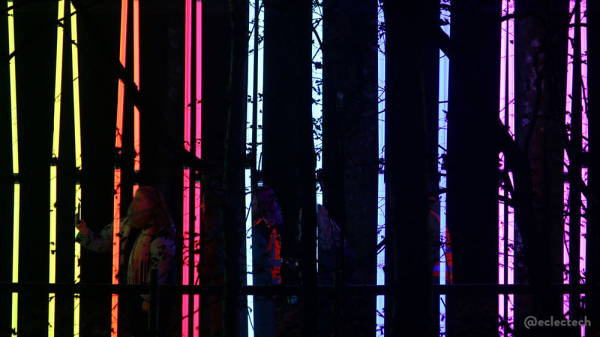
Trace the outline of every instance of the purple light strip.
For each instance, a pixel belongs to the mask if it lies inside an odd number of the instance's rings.
[[[568,30],[568,45],[567,82],[566,105],[565,124],[570,127],[571,123],[573,85],[573,75],[574,47],[572,41],[574,41],[575,31],[574,25],[575,23],[575,15],[571,15],[570,26]],[[570,220],[569,211],[570,213],[569,200],[570,186],[569,182],[564,182],[563,189],[564,221],[564,228],[563,262],[565,267],[564,284],[569,284],[570,280],[569,273],[569,260],[570,241],[569,234]],[[563,312],[568,319],[567,313],[569,310],[569,294],[563,294]],[[564,174],[568,173],[568,168],[570,161],[565,149],[563,156],[565,164],[563,170]],[[575,0],[570,0],[569,13],[574,13],[576,2]],[[568,140],[571,140],[571,128],[567,127]]]
[[[515,106],[514,101],[515,96],[514,83],[514,44],[515,28],[514,19],[502,20],[501,27],[500,101],[499,108],[499,117],[504,125],[508,126],[508,131],[514,141]],[[498,207],[498,235],[499,239],[498,250],[499,255],[498,266],[498,284],[514,284],[514,250],[514,224],[514,209],[499,200]],[[498,310],[500,322],[509,322],[510,331],[514,330],[514,294],[504,295],[498,296],[499,304]],[[502,18],[514,13],[514,0],[502,0]],[[505,189],[505,182],[501,182],[498,193],[499,197],[512,197]],[[504,153],[499,153],[499,170],[506,170]],[[505,325],[499,324],[499,336],[512,336],[511,332],[505,332]],[[512,172],[508,172],[509,177],[512,183]]]

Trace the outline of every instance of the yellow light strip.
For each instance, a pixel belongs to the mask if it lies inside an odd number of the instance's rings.
[[[80,112],[79,82],[78,61],[78,46],[77,21],[74,7],[71,2],[70,8],[71,10],[71,34],[73,85],[74,113],[75,158],[78,171],[82,169],[81,146],[81,135]],[[75,293],[74,298],[73,335],[78,337],[80,333],[80,293]],[[80,268],[81,248],[80,244],[75,243],[74,248],[74,284],[80,283]],[[75,187],[75,208],[80,212],[79,204],[81,200],[81,186],[78,180]],[[75,235],[77,235],[77,229],[75,229]]]
[[[20,184],[18,181],[19,168],[18,145],[18,127],[16,85],[16,73],[15,58],[14,56],[9,59],[10,104],[11,114],[12,157],[13,161],[13,174],[17,179],[14,185],[13,210],[13,228],[12,267],[12,283],[19,283],[19,243],[20,221]],[[13,54],[15,50],[14,35],[14,11],[10,8],[7,12],[8,26],[9,54]],[[14,333],[18,333],[18,293],[14,292],[12,296],[11,328]],[[13,4],[12,0],[7,0],[7,6],[11,8]]]
[[[56,251],[57,247],[56,236],[56,215],[57,211],[56,206],[57,174],[56,160],[59,158],[59,145],[60,125],[62,73],[63,53],[63,45],[64,29],[62,24],[57,24],[57,42],[56,65],[54,111],[54,119],[53,140],[52,155],[53,159],[50,169],[50,234],[49,257],[49,283],[52,284],[56,282]],[[48,324],[48,337],[54,337],[55,323],[55,293],[49,293]],[[63,0],[58,0],[58,21],[64,24],[64,4]]]
[[[14,197],[13,230],[13,268],[12,283],[19,283],[18,271],[19,259],[19,243],[20,203],[20,184],[16,183],[14,186]],[[18,332],[18,293],[12,293],[12,308],[11,327],[13,332]]]
[[[13,57],[9,60],[10,76],[10,93],[12,132],[12,137],[13,173],[18,175],[19,171],[18,144],[17,121],[17,107],[16,84],[16,74],[15,57]],[[8,23],[9,45],[9,55],[15,52],[14,34],[14,12],[11,8],[8,12]],[[12,7],[13,2],[10,0],[8,2],[8,7]]]

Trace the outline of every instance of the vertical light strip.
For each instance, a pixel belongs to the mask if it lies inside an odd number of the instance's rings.
[[[257,70],[255,74],[257,78],[257,96],[255,100],[257,112],[257,120],[253,122],[257,122],[256,133],[256,170],[257,172],[261,171],[262,165],[262,136],[263,114],[262,115],[263,107],[263,102],[262,98],[263,90],[264,60],[264,2],[259,4],[259,9],[258,25],[256,26],[258,33],[258,37],[256,55]]]
[[[10,106],[11,112],[11,129],[12,151],[12,169],[14,178],[13,205],[13,225],[12,270],[12,283],[19,283],[19,243],[20,221],[20,193],[19,170],[18,141],[18,128],[17,105],[16,82],[16,58],[13,54],[15,50],[14,13],[12,0],[7,0],[8,9],[7,13],[8,23],[8,27],[9,55],[13,55],[9,59]],[[14,333],[18,333],[18,293],[14,292],[12,295],[11,328]]]
[[[507,119],[508,131],[514,141],[515,137],[515,94],[514,85],[515,33],[515,23],[513,17],[508,20],[508,37],[507,35],[508,57],[507,61],[508,65],[507,82],[508,90],[508,114]],[[508,239],[506,247],[506,263],[507,284],[514,284],[514,249],[515,245],[514,238],[514,210],[512,206],[507,206],[507,235]],[[505,335],[509,337],[513,337],[514,325],[514,294],[507,294],[507,320],[511,331]],[[508,0],[508,15],[514,15],[515,0]],[[508,172],[510,181],[513,186],[512,172]],[[508,192],[508,196],[511,200],[512,196]]]
[[[140,27],[139,16],[139,0],[134,0],[133,3],[133,69],[134,81],[138,88],[138,91],[140,88],[140,35],[139,31]],[[134,149],[135,153],[134,162],[134,171],[137,175],[140,170],[140,147],[141,142],[140,137],[140,117],[138,108],[134,105]],[[137,176],[134,181],[134,189],[133,193],[135,194],[139,186]]]
[[[313,88],[312,95],[313,102],[312,107],[312,119],[317,123],[321,123],[322,119],[322,90],[323,72],[322,68],[323,64],[323,55],[321,47],[321,43],[323,38],[323,5],[317,1],[313,3],[312,16],[313,34],[312,38],[313,42],[312,47],[312,84]],[[319,152],[316,162],[316,171],[322,170],[322,160],[323,156],[322,147],[322,130],[314,129],[313,136],[315,150]],[[316,200],[317,204],[323,204],[323,194],[321,186],[317,186]]]
[[[378,86],[378,142],[379,156],[380,160],[378,174],[378,204],[377,227],[377,246],[381,245],[386,236],[385,225],[385,208],[386,202],[385,198],[386,190],[384,175],[385,161],[385,89],[386,83],[385,70],[386,66],[385,47],[385,40],[386,42],[384,13],[381,1],[378,1]],[[378,295],[376,299],[376,335],[384,335],[384,320],[385,295]],[[384,271],[385,265],[385,246],[377,252],[377,262],[376,279],[377,285],[385,285],[385,275]]]
[[[514,102],[514,52],[515,26],[513,18],[505,18],[509,15],[514,14],[514,0],[502,0],[502,14],[503,20],[501,24],[500,89],[499,117],[514,141],[514,113],[515,109]],[[507,203],[512,197],[506,188],[507,182],[501,181],[499,188],[498,215],[498,251],[499,255],[498,268],[498,284],[514,284],[514,209]],[[514,294],[498,294],[499,305],[498,310],[500,320],[499,331],[500,336],[511,336],[514,329]],[[504,152],[499,154],[500,171],[503,172],[509,168],[506,166]],[[512,172],[508,172],[509,184],[512,184]],[[508,332],[505,332],[505,326],[509,327]]]
[[[258,24],[255,11],[255,7],[260,5],[258,0],[251,0],[249,3],[249,27],[250,37],[248,43],[248,48],[249,52],[248,57],[247,96],[253,98],[248,100],[246,114],[246,156],[252,156],[252,143],[253,105],[256,99],[254,96],[254,78],[256,70],[254,66],[254,55],[257,52],[254,47],[254,41],[257,35]],[[249,287],[253,285],[253,279],[252,244],[252,213],[251,204],[252,198],[251,167],[246,167],[244,171],[245,187],[246,227],[246,240],[245,244],[246,264],[246,283]],[[247,324],[248,336],[254,336],[254,331],[253,326],[254,316],[253,295],[247,295],[248,317]]]
[[[439,54],[439,60],[438,125],[438,156],[439,190],[445,190],[447,186],[447,173],[443,161],[447,154],[447,137],[448,127],[447,123],[448,99],[449,73],[449,59],[440,49]],[[440,261],[439,280],[440,285],[447,284],[448,280],[446,279],[448,263],[446,254],[447,252],[446,241],[440,245],[439,257]],[[439,237],[448,240],[446,222],[446,192],[439,194],[440,202],[440,230]],[[449,0],[441,0],[440,4],[446,7],[442,7],[440,14],[440,20],[444,23],[441,28],[449,37],[451,28],[450,24],[451,16],[447,6],[451,5]],[[440,335],[446,335],[446,295],[442,293],[439,297],[439,331]]]
[[[191,104],[192,50],[192,0],[185,0],[185,26],[184,89],[184,147],[186,151],[191,151]],[[182,257],[183,261],[182,280],[182,285],[189,285],[189,270],[190,266],[189,261],[190,257],[189,254],[190,250],[189,233],[190,228],[189,223],[190,189],[190,169],[184,166],[183,177],[183,244]],[[182,294],[182,337],[188,337],[189,335],[190,312],[189,303],[189,294]]]
[[[200,222],[201,213],[200,215],[201,208],[201,183],[198,179],[195,182],[196,195],[195,193],[195,217],[194,228],[196,235],[194,238],[194,264],[193,268],[194,278],[194,284],[199,286],[199,277],[198,268],[200,256],[199,252],[200,250]],[[193,337],[199,337],[200,325],[200,295],[195,293],[193,301]]]
[[[581,46],[581,83],[582,111],[581,115],[582,123],[582,151],[584,158],[588,157],[589,132],[588,123],[588,106],[587,102],[588,92],[588,86],[587,75],[588,77],[587,64],[587,0],[580,0]],[[580,258],[580,280],[582,284],[586,283],[587,253],[586,254],[587,243],[586,239],[587,231],[587,207],[588,205],[586,197],[581,192],[580,227],[580,250],[579,254]],[[584,164],[581,170],[581,177],[585,185],[588,186],[588,162],[584,159]],[[585,294],[581,294],[580,302],[585,309]],[[581,328],[581,337],[585,336],[585,324]]]
[[[574,47],[575,29],[575,13],[574,15],[576,0],[570,0],[569,11],[572,14],[568,31],[567,76],[566,110],[565,117],[565,123],[569,142],[571,139],[571,116],[572,110],[573,78]],[[563,196],[564,220],[564,230],[563,235],[564,239],[563,252],[563,261],[565,273],[563,280],[563,284],[569,284],[570,280],[569,269],[570,258],[569,260],[570,240],[569,234],[570,232],[570,208],[569,204],[570,184],[567,179],[568,171],[568,166],[570,166],[570,161],[565,148],[563,156],[565,165],[563,169],[565,180],[563,184]],[[563,312],[568,319],[569,303],[569,294],[563,294]]]
[[[196,132],[195,150],[197,158],[202,158],[202,65],[202,0],[196,2],[196,81],[196,100],[195,104],[196,122],[195,132]],[[199,279],[198,268],[200,257],[199,251],[200,247],[200,222],[201,216],[200,212],[201,208],[201,184],[199,178],[195,179],[195,200],[194,209],[195,213],[194,228],[195,233],[194,240],[194,258],[193,275],[194,284],[199,284]],[[199,337],[200,326],[200,295],[195,293],[193,301],[193,337]]]
[[[182,251],[183,255],[182,282],[183,285],[189,285],[189,271],[190,267],[189,260],[189,253],[191,248],[190,243],[190,237],[189,233],[190,227],[189,221],[190,179],[190,168],[184,168],[183,179],[183,197],[184,201],[183,206],[183,247]],[[186,337],[189,336],[189,295],[185,293],[182,297],[182,336]]]
[[[318,155],[316,161],[316,172],[321,172],[323,164],[322,129],[322,114],[323,64],[323,55],[321,45],[323,38],[323,5],[322,1],[314,1],[312,11],[312,24],[313,28],[312,39],[313,40],[312,47],[312,84],[313,88],[312,95],[313,142],[315,151]],[[317,209],[319,204],[323,205],[323,190],[319,180],[320,179],[316,179],[317,183],[316,197]],[[319,231],[317,226],[315,236],[317,239],[315,243],[316,251],[316,268],[318,274],[319,268],[319,247]]]
[[[122,152],[123,116],[124,112],[124,83],[119,79],[118,86],[117,119],[116,124],[115,146],[118,156],[115,160],[114,179],[114,189],[115,193],[113,207],[113,256],[112,267],[113,271],[112,278],[112,284],[118,284],[118,280],[120,256],[120,223],[121,189],[121,179],[120,156]],[[128,0],[122,0],[121,6],[120,37],[120,47],[119,60],[124,68],[126,63],[127,29],[128,5]],[[112,294],[111,325],[111,337],[118,337],[118,311],[119,307],[118,302],[119,298],[118,294]]]
[[[57,210],[56,206],[57,186],[57,165],[59,154],[60,120],[62,93],[62,75],[64,32],[64,0],[58,0],[58,15],[57,34],[56,64],[55,83],[54,106],[53,138],[52,153],[52,157],[50,169],[50,219],[49,256],[49,283],[52,284],[56,282],[56,261],[57,241],[56,228]],[[55,328],[55,310],[56,302],[55,293],[50,293],[48,305],[48,336],[53,337]]]
[[[249,26],[248,28],[251,33],[248,43],[248,77],[247,95],[251,98],[247,104],[246,127],[246,132],[247,156],[254,157],[256,161],[250,165],[257,165],[254,167],[246,167],[244,174],[245,180],[246,230],[246,256],[247,274],[246,283],[249,287],[253,285],[252,235],[252,221],[253,217],[251,204],[252,200],[253,188],[252,182],[255,177],[252,177],[252,171],[258,172],[260,168],[262,149],[262,106],[263,60],[263,51],[261,39],[264,35],[264,14],[263,3],[259,0],[253,0],[249,2]],[[247,329],[248,333],[248,337],[254,337],[254,310],[253,295],[247,295],[248,314]],[[256,130],[256,147],[253,143],[254,130]],[[253,118],[256,110],[256,120]],[[256,128],[253,123],[257,123]]]
[[[71,41],[72,63],[74,114],[75,160],[77,171],[80,172],[82,167],[81,148],[81,134],[80,111],[79,82],[78,55],[77,15],[74,6],[70,3],[71,17]],[[74,293],[74,301],[73,336],[79,336],[80,332],[80,293]],[[80,244],[74,243],[74,284],[80,283],[80,266],[81,248]],[[81,201],[81,187],[78,174],[75,189],[75,209],[78,209]],[[74,229],[75,235],[77,235],[77,229]]]

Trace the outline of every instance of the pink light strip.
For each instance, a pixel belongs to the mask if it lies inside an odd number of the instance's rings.
[[[195,200],[195,217],[194,228],[196,235],[194,239],[194,257],[195,257],[193,270],[194,276],[194,284],[199,286],[199,280],[198,267],[200,259],[199,248],[200,250],[200,221],[201,213],[200,215],[201,207],[201,185],[200,181],[196,181],[195,184],[196,191]],[[193,337],[199,337],[200,313],[200,294],[194,295],[193,310]]]
[[[192,46],[192,0],[185,0],[185,47],[184,92],[184,146],[187,151],[191,151],[191,90]],[[182,253],[183,262],[182,281],[182,285],[189,285],[189,271],[190,265],[189,261],[190,240],[189,232],[190,228],[189,219],[190,191],[190,172],[189,168],[184,168],[183,197],[183,229],[184,245]],[[189,295],[185,294],[182,297],[182,337],[189,337],[189,316],[190,312],[189,303]]]
[[[139,0],[134,0],[133,5],[133,57],[134,77],[134,81],[139,91],[140,85],[140,55],[139,12]],[[134,171],[139,172],[140,170],[140,117],[138,108],[134,105],[134,148],[135,152],[134,165]]]
[[[581,90],[582,100],[582,153],[588,153],[588,147],[589,131],[588,124],[588,106],[587,102],[588,92],[588,85],[587,54],[588,50],[587,45],[587,0],[580,0],[581,46],[581,76],[582,86]],[[580,218],[580,250],[579,254],[580,258],[580,283],[586,283],[587,255],[587,243],[586,239],[587,231],[587,225],[586,210],[588,205],[587,200],[582,192],[581,197],[582,206],[580,210],[581,217]],[[586,166],[581,169],[581,176],[583,181],[586,186],[588,185],[588,170]],[[585,308],[585,294],[580,294],[582,306]],[[581,337],[585,336],[585,326],[581,326]]]
[[[570,127],[571,123],[572,103],[573,85],[573,76],[574,48],[573,44],[575,33],[575,29],[573,25],[575,24],[575,15],[571,15],[570,26],[568,29],[568,42],[567,83],[565,124]],[[564,218],[564,230],[563,261],[565,268],[565,273],[563,281],[564,284],[569,284],[570,279],[569,274],[569,261],[570,240],[569,236],[570,218],[569,214],[570,210],[569,202],[570,186],[569,182],[565,182],[563,185],[563,202],[565,215]],[[567,312],[569,311],[569,294],[563,294],[563,312],[566,316],[568,318]],[[565,149],[563,157],[565,164],[563,170],[565,174],[568,173],[568,166],[571,164]],[[570,0],[569,13],[574,13],[576,1],[574,0]],[[568,139],[571,140],[571,129],[567,126],[567,131]]]
[[[195,104],[196,116],[196,134],[195,151],[198,158],[202,158],[202,145],[201,141],[202,137],[202,31],[202,1],[197,1],[196,4],[196,91],[196,100]],[[195,233],[194,242],[194,262],[193,271],[194,275],[193,279],[195,284],[199,284],[198,266],[200,259],[199,251],[200,247],[201,191],[201,185],[200,181],[195,181],[195,204],[194,208],[195,214],[194,229]],[[200,294],[195,294],[193,301],[193,337],[199,337],[200,323]]]
[[[515,109],[514,101],[515,97],[514,82],[514,45],[515,29],[514,18],[502,20],[501,27],[500,100],[499,109],[499,117],[502,123],[508,127],[508,131],[514,141],[515,135],[514,129]],[[514,209],[507,205],[504,200],[499,200],[498,207],[498,236],[499,240],[498,249],[499,254],[498,267],[498,284],[514,284],[514,250],[514,224]],[[498,309],[500,320],[509,323],[510,331],[514,331],[514,294],[499,295],[499,305]],[[502,18],[514,13],[514,0],[502,0]],[[505,182],[501,182],[498,193],[499,197],[504,197],[508,199],[512,197],[505,189]],[[504,153],[499,153],[499,169],[502,171],[506,170]],[[505,332],[505,325],[500,324],[499,329],[500,336],[512,336],[512,332]],[[512,184],[512,172],[508,172],[510,179]]]
[[[121,172],[120,168],[114,168],[114,189],[115,191],[113,209],[113,256],[112,267],[113,271],[112,280],[112,284],[118,284],[118,280],[120,253],[120,236],[119,238],[120,228],[121,180]],[[119,79],[118,86],[117,125],[115,139],[115,145],[120,155],[122,147],[123,118],[124,110],[124,83]],[[123,67],[125,67],[126,61],[127,29],[128,0],[122,0],[121,7],[120,48],[119,59]],[[118,337],[118,295],[113,293],[112,298],[111,321],[111,337]]]
[[[196,105],[196,156],[201,159],[201,152],[202,122],[202,58],[202,1],[197,1],[196,10]]]
[[[182,285],[189,285],[189,272],[190,268],[189,259],[190,243],[190,237],[189,232],[190,228],[189,219],[189,209],[190,187],[190,168],[184,168],[183,195],[184,202],[183,205],[183,237],[184,245],[182,250],[183,256],[182,281]],[[182,297],[182,336],[187,337],[189,334],[189,295],[185,294]]]

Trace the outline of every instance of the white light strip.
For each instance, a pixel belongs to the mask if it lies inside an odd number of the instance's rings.
[[[262,155],[262,103],[263,73],[263,62],[264,56],[261,38],[264,37],[264,9],[260,0],[253,0],[249,2],[249,26],[248,28],[251,33],[248,43],[248,76],[247,95],[251,98],[247,104],[246,127],[246,153],[249,157],[253,155],[253,125],[257,122],[256,133],[256,157],[255,168],[257,172],[261,169]],[[253,285],[252,238],[252,232],[253,216],[251,207],[252,197],[252,185],[251,168],[246,168],[245,173],[246,232],[246,258],[247,272],[246,281],[249,286]],[[248,319],[247,323],[248,337],[254,337],[254,310],[253,295],[247,295],[248,311]],[[254,94],[254,81],[255,77],[257,81],[256,87],[257,95]],[[254,109],[257,109],[257,117],[255,122],[253,116]],[[258,19],[256,16],[256,11],[257,7],[259,10]],[[256,44],[258,38],[258,48],[256,48]],[[257,61],[257,66],[255,70],[255,61]]]
[[[312,24],[313,28],[312,39],[312,96],[313,142],[315,153],[319,153],[316,160],[316,171],[321,172],[323,164],[322,137],[322,108],[323,72],[322,68],[323,64],[323,55],[321,47],[321,43],[323,39],[323,7],[322,2],[314,1],[312,11]],[[318,205],[323,205],[323,191],[317,178],[316,204],[318,209]],[[317,225],[315,236],[317,239],[315,244],[316,264],[317,274],[319,270],[319,256],[318,252],[319,240],[319,230]],[[316,127],[320,125],[320,130]]]

